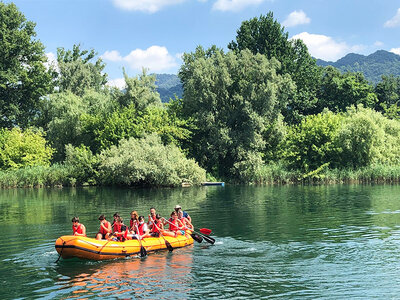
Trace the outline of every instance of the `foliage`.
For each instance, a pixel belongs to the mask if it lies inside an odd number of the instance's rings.
[[[27,20],[14,4],[7,4],[0,2],[0,89],[0,127],[11,127],[17,125],[24,128],[30,125],[33,118],[37,113],[38,109],[39,99],[53,89],[51,73],[46,70],[44,64],[46,60],[44,51],[44,47],[39,40],[33,39],[36,35],[35,28],[35,23]]]
[[[98,157],[94,155],[89,148],[83,145],[79,147],[74,147],[70,144],[68,144],[65,151],[66,153],[66,158],[64,164],[70,168],[70,176],[75,179],[77,184],[83,184],[87,183],[92,185],[96,183],[97,176],[98,170],[97,172],[99,162]]]
[[[254,55],[248,50],[224,53],[214,46],[206,51],[199,46],[194,53],[184,54],[183,59],[184,63],[179,72],[184,88],[184,97],[182,101],[182,113],[187,119],[192,118],[195,128],[193,132],[193,143],[190,153],[200,164],[217,176],[232,178],[236,180],[247,180],[249,173],[262,161],[261,156],[266,144],[264,133],[268,125],[277,121],[281,109],[293,88],[293,84],[288,76],[277,75],[276,71],[280,66],[279,62],[274,59],[269,60],[261,54]]]
[[[69,168],[63,165],[58,164],[54,164],[51,166],[28,166],[23,168],[17,169],[10,169],[3,171],[0,170],[0,188],[32,187],[45,187],[63,186],[74,185],[75,180],[69,176],[70,172]]]
[[[317,111],[320,112],[325,108],[326,108],[335,112],[344,112],[348,106],[362,104],[366,107],[374,108],[378,100],[372,86],[369,84],[361,73],[345,73],[343,74],[338,70],[333,67],[329,66],[325,68],[318,94],[318,100]]]
[[[86,90],[91,89],[100,92],[106,83],[107,81],[107,74],[103,73],[105,65],[99,57],[95,62],[91,62],[97,54],[93,49],[89,50],[81,50],[79,44],[77,45],[73,45],[73,50],[66,50],[63,48],[57,48],[57,58],[59,73],[57,82],[60,92],[64,92],[68,91],[76,95],[81,96],[85,93]]]
[[[300,124],[289,127],[284,145],[283,158],[291,170],[298,170],[307,173],[316,169],[322,165],[329,162],[336,161],[339,153],[340,149],[334,142],[339,132],[343,117],[328,111],[315,115],[311,115],[305,118]]]
[[[385,115],[386,116],[391,119],[395,119],[400,120],[400,106],[399,108],[400,100],[400,77],[396,77],[392,75],[388,76],[383,75],[381,82],[378,83],[375,88],[375,92],[377,95],[379,102],[376,108],[378,110],[383,110]]]
[[[155,80],[156,80],[155,75],[147,75],[146,70],[142,69],[142,74],[135,77],[129,78],[125,70],[123,70],[125,81],[127,86],[125,92],[119,97],[119,101],[120,105],[125,107],[133,105],[137,111],[142,111],[151,105],[157,105],[161,104],[161,100],[159,95],[156,90]]]
[[[130,138],[129,140],[121,140],[119,146],[113,146],[109,149],[103,151],[99,156],[100,164],[100,170],[104,184],[127,185],[141,185],[164,186],[178,186],[183,182],[189,182],[193,184],[198,184],[205,180],[205,171],[199,167],[195,161],[186,159],[177,147],[173,145],[164,146],[157,134],[153,134],[141,139]]]
[[[54,150],[47,145],[43,132],[29,128],[24,131],[18,128],[14,128],[10,130],[6,129],[0,129],[0,169],[9,169],[11,168],[16,169],[28,166],[48,166],[50,162]]]
[[[367,109],[360,106],[348,109],[342,126],[338,134],[336,144],[341,147],[342,152],[340,156],[339,167],[350,167],[357,168],[374,164],[391,164],[400,165],[400,121],[386,119],[382,114],[371,109]]]
[[[179,118],[172,112],[161,106],[152,106],[147,108],[143,111],[137,111],[132,103],[129,107],[124,107],[109,114],[102,114],[92,115],[86,114],[81,117],[80,121],[82,125],[81,142],[91,148],[94,153],[98,153],[102,150],[106,149],[113,145],[118,145],[120,140],[132,137],[139,138],[151,133],[157,133],[165,144],[174,144],[179,145],[189,138],[191,133],[189,128],[184,121]]]
[[[174,74],[155,74],[156,78],[155,85],[156,83],[156,89],[160,96],[161,101],[164,103],[169,103],[170,99],[174,99],[176,97],[181,98],[183,94],[183,91],[182,84],[178,76]]]
[[[278,71],[279,74],[290,74],[296,85],[296,92],[290,97],[286,107],[282,111],[286,120],[292,123],[299,122],[303,116],[313,112],[316,101],[316,93],[321,72],[319,67],[316,64],[316,60],[311,57],[305,44],[300,40],[289,40],[288,34],[277,20],[274,20],[273,13],[269,12],[266,16],[262,15],[258,18],[254,18],[243,22],[237,32],[236,41],[232,41],[228,46],[229,49],[237,51],[248,49],[254,54],[259,53],[265,55],[268,59],[275,58],[281,63],[281,67]]]

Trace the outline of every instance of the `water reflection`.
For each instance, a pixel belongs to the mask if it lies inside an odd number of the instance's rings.
[[[74,268],[64,263],[57,267],[56,270],[60,275],[57,284],[60,293],[69,295],[69,298],[77,298],[88,297],[95,294],[100,297],[124,297],[129,296],[141,298],[162,298],[166,299],[183,298],[191,291],[193,259],[192,251],[193,245],[183,249],[178,249],[171,253],[161,252],[150,255],[144,259],[136,258],[95,263],[94,267],[88,270],[88,266],[80,261],[73,261]]]

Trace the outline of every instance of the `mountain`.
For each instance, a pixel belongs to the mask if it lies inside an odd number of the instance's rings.
[[[400,55],[395,54],[384,50],[379,50],[367,56],[362,55],[353,53],[348,54],[335,62],[326,61],[317,59],[317,64],[321,66],[326,66],[331,65],[339,69],[343,72],[349,71],[354,72],[359,72],[363,73],[366,79],[374,83],[378,83],[381,79],[381,75],[388,75],[392,74],[396,76],[400,76]]]
[[[183,89],[182,84],[178,76],[173,74],[155,74],[156,78],[156,82],[155,83],[157,87],[156,89],[159,94],[161,99],[163,103],[168,102],[169,102],[170,98],[174,99],[175,95],[180,98],[182,98],[183,93]]]

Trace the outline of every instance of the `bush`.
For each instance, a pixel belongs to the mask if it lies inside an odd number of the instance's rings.
[[[65,148],[66,156],[65,165],[70,167],[70,173],[71,177],[75,178],[77,184],[86,184],[86,183],[91,185],[96,184],[96,180],[98,172],[97,170],[98,166],[98,157],[94,156],[91,150],[87,147],[83,145],[79,147],[74,147],[69,143]]]
[[[18,128],[14,128],[10,130],[6,129],[0,129],[0,169],[7,169],[11,168],[15,169],[30,166],[49,166],[54,150],[50,147],[47,144],[42,131],[33,129],[27,129],[24,131]]]
[[[199,184],[205,180],[205,170],[199,167],[195,161],[187,159],[181,151],[174,145],[163,145],[159,136],[153,134],[141,139],[131,138],[127,140],[121,140],[119,146],[113,146],[109,149],[103,151],[99,157],[100,164],[99,168],[101,173],[102,182],[106,184],[125,185],[141,185],[164,186],[179,186],[183,182],[189,182],[193,184]]]

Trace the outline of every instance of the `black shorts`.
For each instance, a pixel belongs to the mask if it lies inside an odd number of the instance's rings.
[[[102,235],[102,239],[106,239],[106,234],[103,234],[99,232],[100,233],[97,233]]]
[[[151,233],[151,236],[154,237],[159,237],[160,235],[160,233],[158,232],[155,232]]]

